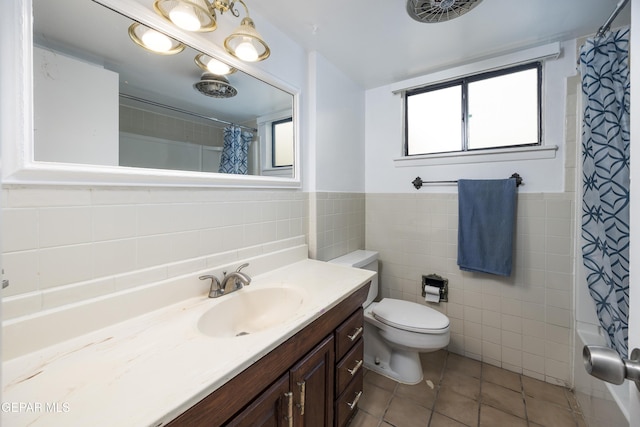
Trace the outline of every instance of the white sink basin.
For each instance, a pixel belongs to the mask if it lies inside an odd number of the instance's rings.
[[[197,326],[200,332],[211,337],[232,337],[248,335],[268,330],[282,324],[291,319],[294,314],[299,313],[305,301],[303,293],[295,288],[255,288],[246,287],[229,295],[220,297],[217,304],[209,309],[199,318]]]

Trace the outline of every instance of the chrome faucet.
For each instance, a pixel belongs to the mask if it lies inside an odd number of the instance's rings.
[[[251,278],[246,274],[241,272],[241,270],[250,264],[246,263],[239,266],[236,271],[228,275],[223,271],[224,276],[221,283],[215,275],[204,275],[199,277],[200,280],[211,280],[209,295],[209,298],[216,298],[233,292],[240,289],[244,286],[251,284]]]
[[[220,286],[224,294],[230,293],[240,289],[244,286],[248,286],[251,282],[251,278],[246,274],[241,272],[241,270],[249,265],[249,263],[246,263],[239,266],[236,271],[226,275],[226,272],[223,273],[224,275],[221,286]]]

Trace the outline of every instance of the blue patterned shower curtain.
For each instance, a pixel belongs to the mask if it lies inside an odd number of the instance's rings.
[[[249,146],[253,138],[252,132],[242,131],[240,127],[231,125],[224,129],[224,144],[220,162],[219,172],[233,174],[242,174],[246,175],[248,172],[248,152]]]
[[[629,27],[587,41],[580,51],[580,63],[584,109],[582,136],[583,182],[582,227],[582,250],[587,282],[602,327],[608,334],[610,347],[618,351],[621,357],[627,357],[629,300],[629,215],[630,114],[629,51]]]

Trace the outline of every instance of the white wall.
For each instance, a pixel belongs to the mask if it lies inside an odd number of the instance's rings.
[[[312,88],[313,94],[314,123],[311,135],[315,162],[315,190],[322,191],[364,192],[365,162],[363,158],[365,141],[364,136],[364,89],[350,79],[317,52],[312,52],[309,59],[310,72],[314,77]]]
[[[416,191],[410,183],[418,175],[424,180],[456,180],[460,178],[475,179],[494,179],[507,178],[517,171],[523,178],[526,185],[519,190],[525,192],[562,192],[564,188],[564,163],[565,151],[563,142],[565,123],[564,109],[566,96],[565,78],[576,73],[575,52],[575,41],[562,44],[562,54],[559,58],[545,61],[544,70],[543,117],[544,122],[543,140],[545,145],[557,145],[559,148],[554,159],[490,162],[470,164],[397,167],[392,160],[401,157],[403,144],[402,137],[403,130],[402,99],[400,95],[393,95],[392,90],[402,86],[403,82],[366,91],[366,131],[365,177],[367,193],[390,192],[412,193]],[[430,187],[430,191],[454,192],[456,186]],[[414,82],[406,82],[408,87]]]

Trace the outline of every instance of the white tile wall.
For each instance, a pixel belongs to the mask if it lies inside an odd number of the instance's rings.
[[[449,279],[449,302],[432,306],[448,315],[451,321],[451,351],[550,382],[570,385],[573,324],[573,257],[574,233],[573,214],[574,206],[573,193],[549,194],[518,194],[514,273],[508,278],[460,271],[457,265],[457,194],[366,194],[366,247],[380,252],[380,279],[382,295],[426,304],[420,294],[421,275],[435,273]]]
[[[3,291],[3,318],[10,318],[98,296],[121,289],[153,282],[208,267],[207,262],[228,261],[228,256],[249,255],[262,252],[267,244],[278,248],[278,242],[297,238],[305,243],[307,235],[308,213],[308,194],[294,191],[275,191],[124,188],[35,187],[5,187],[3,191],[2,234],[4,278],[10,280],[10,286]]]
[[[361,193],[330,193],[320,192],[310,194],[310,216],[309,221],[311,256],[316,259],[327,261],[355,250],[364,248],[365,240],[365,195]]]
[[[137,134],[179,141],[191,142],[203,145],[216,146],[222,147],[224,142],[223,137],[223,131],[224,125],[218,124],[213,122],[195,118],[192,120],[178,118],[169,116],[143,109],[129,106],[120,105],[119,113],[120,127],[121,131]]]

